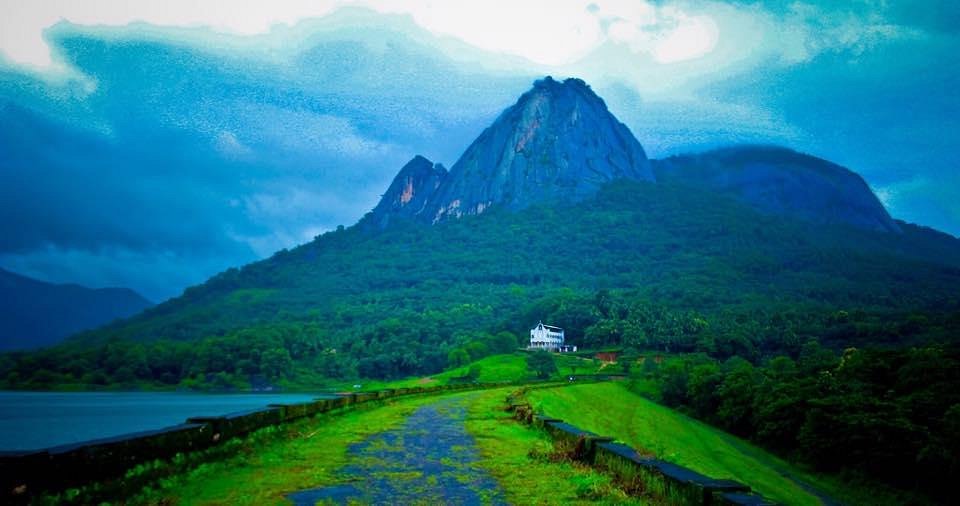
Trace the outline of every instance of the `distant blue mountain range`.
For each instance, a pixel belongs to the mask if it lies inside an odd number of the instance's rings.
[[[54,284],[41,281],[0,269],[0,350],[32,349],[56,344],[66,337],[74,333],[99,326],[117,319],[132,316],[154,304],[134,291],[126,288],[109,288],[93,289],[74,284]]]

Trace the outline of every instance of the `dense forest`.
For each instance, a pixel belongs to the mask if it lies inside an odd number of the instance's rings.
[[[847,349],[838,354],[812,340],[802,345],[797,356],[775,356],[757,365],[739,357],[717,360],[702,354],[691,354],[659,365],[653,360],[644,360],[641,366],[643,376],[656,378],[659,383],[660,401],[733,433],[752,440],[794,461],[804,462],[819,471],[846,474],[848,479],[872,479],[908,492],[902,502],[949,501],[960,472],[956,456],[960,453],[960,347],[927,346],[904,349]]]
[[[537,207],[514,213],[499,210],[435,226],[404,223],[371,234],[355,227],[326,233],[310,243],[240,269],[232,269],[135,318],[77,336],[62,345],[41,352],[0,356],[0,380],[6,388],[61,388],[71,386],[230,388],[313,387],[360,377],[387,379],[431,373],[521,344],[528,328],[541,319],[566,328],[571,342],[587,348],[618,347],[674,353],[699,352],[721,360],[736,355],[756,364],[779,353],[794,357],[811,338],[838,352],[849,346],[899,347],[956,341],[960,310],[960,241],[930,230],[904,224],[901,235],[811,224],[760,214],[727,198],[678,186],[621,181],[607,186],[596,198],[571,206]]]
[[[529,328],[540,320],[566,328],[569,342],[588,349],[619,349],[625,357],[660,355],[671,358],[659,366],[652,359],[636,365],[633,374],[657,379],[660,401],[820,470],[854,473],[927,496],[943,499],[947,484],[957,477],[960,441],[960,240],[901,222],[902,233],[871,232],[839,226],[816,225],[760,214],[726,198],[662,184],[619,182],[606,187],[596,198],[572,206],[536,207],[513,213],[500,210],[433,226],[402,222],[374,234],[355,227],[327,233],[310,243],[240,269],[232,269],[139,316],[74,338],[45,351],[0,355],[0,387],[22,389],[103,388],[171,388],[216,389],[317,388],[365,378],[388,379],[430,374],[522,346]]]

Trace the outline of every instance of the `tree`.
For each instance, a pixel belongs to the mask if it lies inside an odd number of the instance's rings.
[[[548,378],[557,371],[556,363],[552,355],[545,351],[536,351],[527,356],[526,361],[528,369],[536,374],[537,378],[544,379]]]
[[[464,366],[470,363],[470,355],[462,348],[457,348],[449,352],[447,359],[449,367],[454,368]]]
[[[293,366],[293,362],[288,351],[283,348],[273,348],[265,351],[261,358],[260,371],[271,381],[275,381],[285,377],[290,373]]]
[[[490,349],[497,353],[509,353],[514,351],[518,346],[518,340],[515,334],[506,331],[502,331],[490,337],[489,341],[490,343]]]
[[[677,406],[685,404],[687,400],[689,373],[685,365],[679,362],[668,362],[661,370],[661,399],[663,403],[669,406]]]
[[[719,406],[717,410],[717,420],[721,425],[738,434],[749,434],[752,430],[753,398],[754,400],[756,386],[759,381],[759,375],[751,363],[738,357],[730,358],[723,366],[727,371],[717,390],[717,396],[719,400]]]
[[[469,368],[467,373],[465,377],[468,381],[477,381],[481,374],[482,370],[481,366],[477,364],[472,364]]]
[[[697,416],[709,420],[715,416],[719,403],[717,395],[717,389],[723,379],[719,366],[713,362],[694,367],[690,372],[687,384],[687,393],[688,401]]]

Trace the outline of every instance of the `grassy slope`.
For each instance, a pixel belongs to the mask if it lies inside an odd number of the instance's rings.
[[[551,440],[544,432],[532,429],[513,420],[503,409],[504,390],[483,391],[468,406],[467,430],[475,437],[483,459],[480,463],[501,485],[511,504],[652,504],[644,498],[629,497],[613,485],[610,478],[588,467],[566,462],[553,463],[544,458],[530,455],[547,455],[553,448]]]
[[[822,488],[828,488],[800,470],[760,449],[709,426],[632,393],[622,384],[605,383],[580,385],[568,388],[530,391],[529,396],[534,406],[546,413],[588,430],[617,438],[635,447],[645,449],[664,459],[680,464],[715,478],[731,478],[746,483],[766,496],[788,505],[806,505],[821,504],[817,497],[782,475],[779,471],[786,471]]]
[[[360,389],[365,391],[389,388],[399,388],[419,386],[430,386],[446,384],[466,375],[471,366],[480,366],[481,370],[477,382],[484,382],[510,381],[531,379],[535,376],[527,369],[525,353],[518,353],[493,355],[481,359],[466,366],[450,369],[432,376],[420,378],[408,378],[401,380],[387,382],[364,380],[351,384],[341,384],[342,389],[351,390],[353,384],[362,385]],[[561,379],[572,372],[571,367],[576,366],[576,374],[592,374],[600,371],[601,362],[591,359],[586,359],[570,355],[554,355],[558,370],[552,379]],[[607,372],[620,372],[616,370]]]

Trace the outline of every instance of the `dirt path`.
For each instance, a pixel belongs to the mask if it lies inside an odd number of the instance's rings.
[[[286,496],[296,505],[312,505],[318,502],[340,504],[355,502],[378,504],[450,504],[467,505],[506,504],[502,491],[494,480],[477,465],[479,454],[474,440],[465,430],[466,405],[470,396],[442,399],[417,409],[403,425],[393,430],[380,433],[350,447],[351,463],[340,471],[342,478],[341,484],[293,493]]]

